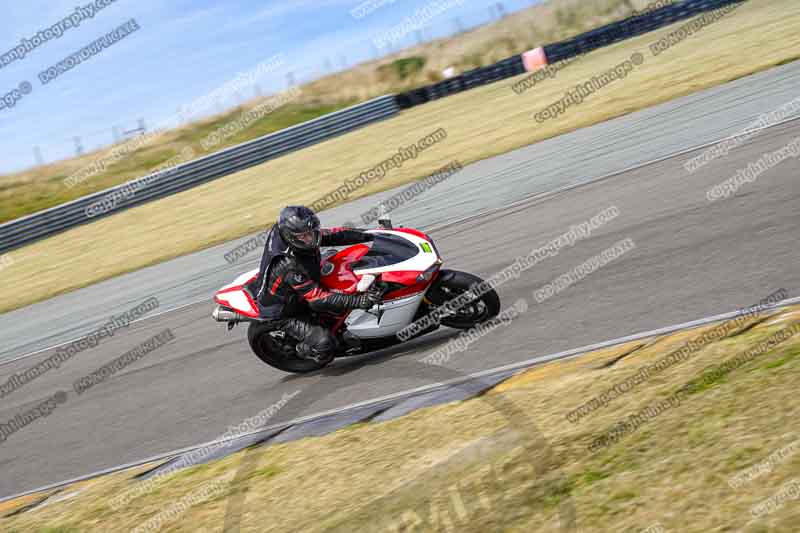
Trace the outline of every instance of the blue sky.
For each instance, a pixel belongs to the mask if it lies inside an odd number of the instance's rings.
[[[150,128],[176,114],[177,110],[279,53],[286,59],[283,66],[257,81],[265,94],[286,89],[286,73],[292,71],[298,81],[322,75],[328,57],[336,70],[344,58],[349,65],[374,57],[373,38],[402,23],[404,18],[434,1],[456,6],[432,19],[426,33],[431,38],[453,33],[457,16],[466,28],[488,22],[490,8],[497,0],[391,0],[362,19],[354,19],[349,12],[365,0],[217,0],[118,0],[75,28],[68,29],[61,38],[47,41],[24,57],[0,69],[0,97],[27,81],[33,89],[12,108],[0,109],[0,173],[28,168],[35,163],[34,147],[39,146],[45,161],[49,162],[74,155],[74,136],[80,136],[86,151],[111,143],[113,125],[130,131],[142,117]],[[53,24],[94,0],[29,0],[25,2],[8,2],[0,19],[0,55]],[[133,18],[141,29],[44,86],[37,74]],[[509,13],[534,4],[539,0],[503,0],[504,9]],[[416,37],[412,32],[397,47],[412,45]]]

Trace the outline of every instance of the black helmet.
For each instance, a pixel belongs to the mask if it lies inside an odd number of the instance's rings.
[[[278,221],[278,230],[284,241],[292,247],[301,250],[313,250],[319,247],[321,239],[320,223],[319,219],[312,210],[304,206],[287,206],[281,212]]]

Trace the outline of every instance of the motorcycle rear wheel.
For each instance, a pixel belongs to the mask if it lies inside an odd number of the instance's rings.
[[[295,348],[297,341],[271,328],[267,324],[254,322],[249,325],[248,332],[248,340],[251,348],[255,355],[263,362],[282,371],[301,374],[315,371],[325,367],[328,363],[318,363],[312,360],[298,357]]]

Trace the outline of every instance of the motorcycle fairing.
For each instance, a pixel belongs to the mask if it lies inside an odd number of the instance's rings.
[[[404,298],[399,298],[381,303],[378,311],[356,309],[351,311],[345,321],[349,333],[358,338],[380,338],[392,336],[411,323],[424,297],[425,292],[419,292]]]
[[[232,283],[221,288],[214,296],[214,301],[219,304],[227,307],[243,315],[254,318],[260,317],[258,307],[252,296],[246,288],[247,284],[255,280],[259,274],[259,270],[255,269],[239,276]]]

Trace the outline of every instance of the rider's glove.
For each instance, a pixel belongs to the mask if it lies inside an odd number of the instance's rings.
[[[355,301],[355,308],[364,309],[368,309],[381,302],[381,300],[383,291],[375,287],[371,287],[367,292],[356,296]]]

